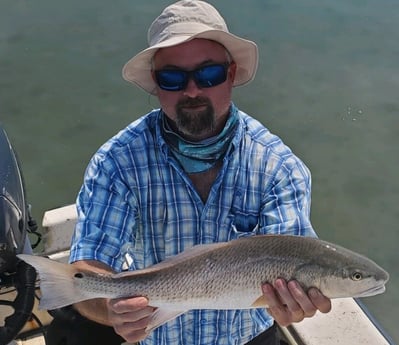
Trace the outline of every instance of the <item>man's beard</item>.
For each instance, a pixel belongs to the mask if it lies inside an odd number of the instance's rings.
[[[214,109],[211,103],[208,98],[200,97],[195,98],[187,98],[182,100],[177,103],[176,108],[176,123],[178,130],[182,133],[190,136],[197,137],[201,136],[207,133],[212,133],[215,128],[215,122]],[[206,108],[201,111],[186,111],[182,108],[188,107],[188,108],[196,106],[205,106]]]

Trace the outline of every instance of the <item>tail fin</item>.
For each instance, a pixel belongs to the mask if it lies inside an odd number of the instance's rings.
[[[18,254],[18,259],[19,258],[35,268],[38,272],[40,277],[40,288],[42,297],[41,298],[39,306],[40,308],[49,310],[58,308],[85,300],[91,298],[86,295],[84,290],[78,287],[74,282],[74,277],[78,270],[72,265],[62,263],[35,255]]]

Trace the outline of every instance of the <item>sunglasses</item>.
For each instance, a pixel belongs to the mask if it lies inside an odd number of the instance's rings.
[[[225,63],[223,64],[214,64],[201,67],[190,71],[178,69],[163,69],[155,71],[155,78],[158,85],[162,90],[171,91],[180,91],[186,89],[187,86],[190,79],[193,79],[198,88],[208,88],[213,87],[225,82],[227,75],[227,70],[231,63]]]

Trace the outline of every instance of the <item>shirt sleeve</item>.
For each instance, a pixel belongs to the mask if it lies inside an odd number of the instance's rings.
[[[72,240],[70,258],[70,262],[81,260],[95,260],[103,262],[117,271],[121,271],[124,260],[124,250],[125,246],[132,243],[135,229],[137,225],[137,201],[131,189],[126,186],[118,173],[118,167],[114,164],[112,159],[106,159],[107,165],[106,167],[100,153],[93,157],[86,171],[83,184],[77,198],[77,203],[78,220]]]
[[[301,160],[292,154],[289,158],[284,160],[275,173],[273,181],[264,196],[261,212],[261,217],[260,232],[266,234],[283,234],[288,235],[317,236],[311,224],[310,217],[311,193],[311,177],[310,172]]]

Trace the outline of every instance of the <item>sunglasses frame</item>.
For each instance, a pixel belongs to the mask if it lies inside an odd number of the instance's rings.
[[[175,68],[168,68],[156,70],[153,71],[154,73],[155,80],[160,89],[167,91],[181,91],[186,89],[188,84],[190,80],[193,80],[198,88],[210,88],[219,85],[223,83],[227,80],[228,69],[231,65],[231,62],[227,62],[223,63],[215,63],[199,67],[192,70],[187,70]],[[206,68],[222,67],[223,73],[224,73],[223,77],[218,79],[216,84],[209,85],[209,80],[200,80],[197,74]],[[167,73],[171,73],[175,72],[180,74],[183,78],[181,85],[176,84],[174,87],[169,87],[164,85],[161,80],[163,72]]]

